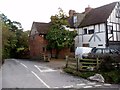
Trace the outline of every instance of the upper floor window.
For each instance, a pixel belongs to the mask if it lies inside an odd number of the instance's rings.
[[[109,34],[113,34],[113,26],[110,26],[109,24],[108,28],[108,32]]]
[[[119,3],[116,10],[116,18],[120,18],[120,3]]]
[[[87,28],[86,27],[83,31],[83,34],[87,34]]]
[[[77,16],[74,16],[73,18],[73,22],[76,23],[77,23]]]
[[[93,34],[94,33],[94,29],[90,29],[92,30],[88,30],[88,34]]]

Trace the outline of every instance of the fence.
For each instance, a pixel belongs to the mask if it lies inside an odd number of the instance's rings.
[[[69,67],[76,69],[77,71],[81,70],[82,71],[88,70],[92,71],[96,69],[96,71],[99,67],[100,62],[101,63],[99,59],[98,58],[96,59],[83,59],[75,58],[71,58],[67,56],[66,57],[66,68]]]

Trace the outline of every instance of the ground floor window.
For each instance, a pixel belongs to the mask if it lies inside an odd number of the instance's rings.
[[[83,44],[83,47],[89,47],[89,44]]]

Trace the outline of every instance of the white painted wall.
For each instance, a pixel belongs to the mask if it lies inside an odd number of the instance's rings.
[[[76,46],[74,47],[82,47],[84,43],[85,44],[89,44],[89,47],[105,47],[106,41],[105,37],[106,39],[105,34],[106,36],[105,31],[105,24],[103,23],[98,25],[97,23],[94,27],[92,24],[91,26],[85,27],[78,29],[79,34],[80,35],[76,37],[75,40],[75,44]],[[93,34],[88,34],[88,30],[91,30],[89,29],[94,29],[95,31],[94,32],[96,33]],[[84,29],[86,28],[87,30],[87,34],[84,34]],[[100,39],[100,41],[97,37],[96,38],[94,34],[96,34]],[[93,37],[90,41],[90,39],[93,35]],[[99,46],[99,45],[103,45],[104,46]],[[100,27],[100,31],[99,29]],[[95,27],[95,30],[94,28]]]

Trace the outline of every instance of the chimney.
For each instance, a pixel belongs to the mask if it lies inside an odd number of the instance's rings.
[[[87,13],[91,11],[93,9],[88,5],[89,6],[85,8],[85,13]]]
[[[69,17],[71,17],[76,13],[75,10],[69,10]]]

